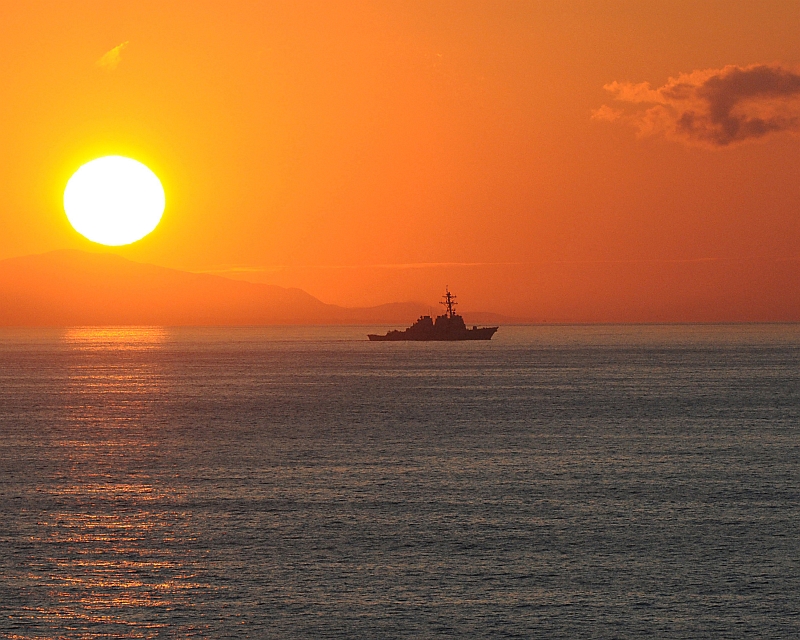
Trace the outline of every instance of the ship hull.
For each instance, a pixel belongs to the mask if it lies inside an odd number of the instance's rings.
[[[498,327],[483,327],[481,328],[469,329],[457,332],[433,332],[425,334],[414,334],[404,331],[393,331],[384,335],[368,334],[369,341],[458,341],[481,340],[490,340],[494,334],[498,329]]]

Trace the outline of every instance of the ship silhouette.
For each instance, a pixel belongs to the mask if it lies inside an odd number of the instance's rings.
[[[384,335],[368,334],[369,341],[450,341],[473,340],[490,340],[499,327],[477,327],[467,328],[462,317],[455,312],[454,308],[457,304],[455,295],[451,294],[448,287],[441,303],[445,308],[445,313],[433,319],[430,315],[422,316],[410,327],[404,330],[393,330]]]

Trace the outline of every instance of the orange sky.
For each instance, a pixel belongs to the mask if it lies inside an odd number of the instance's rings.
[[[83,163],[99,155],[126,154],[148,164],[162,179],[169,200],[162,224],[151,236],[113,252],[143,262],[298,287],[332,304],[363,305],[411,299],[434,303],[447,283],[458,293],[464,307],[547,321],[800,320],[800,111],[793,83],[800,68],[800,5],[796,2],[466,2],[236,2],[232,1],[30,2],[6,3],[0,23],[0,259],[64,248],[97,249],[70,228],[60,203],[66,179]],[[723,134],[712,104],[767,123],[770,134]],[[117,64],[97,65],[102,56],[122,43]],[[674,113],[712,114],[689,126]],[[757,64],[766,65],[767,85],[753,85]],[[740,86],[735,102],[723,91]]]

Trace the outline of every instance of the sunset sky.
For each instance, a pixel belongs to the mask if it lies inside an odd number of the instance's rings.
[[[104,250],[141,262],[305,289],[325,302],[354,306],[409,300],[435,303],[447,283],[467,308],[541,321],[800,320],[800,3],[793,1],[469,2],[227,2],[158,0],[41,2],[6,2],[0,27],[0,259],[61,249]],[[74,232],[61,203],[66,182],[82,164],[103,155],[125,155],[147,164],[163,181],[167,204],[161,225],[150,235],[131,246],[103,249]]]

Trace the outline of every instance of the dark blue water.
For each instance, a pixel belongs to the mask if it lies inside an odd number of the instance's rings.
[[[291,637],[800,638],[800,325],[678,327],[503,327],[488,344],[368,343],[362,328],[0,330],[0,635],[12,638]]]

